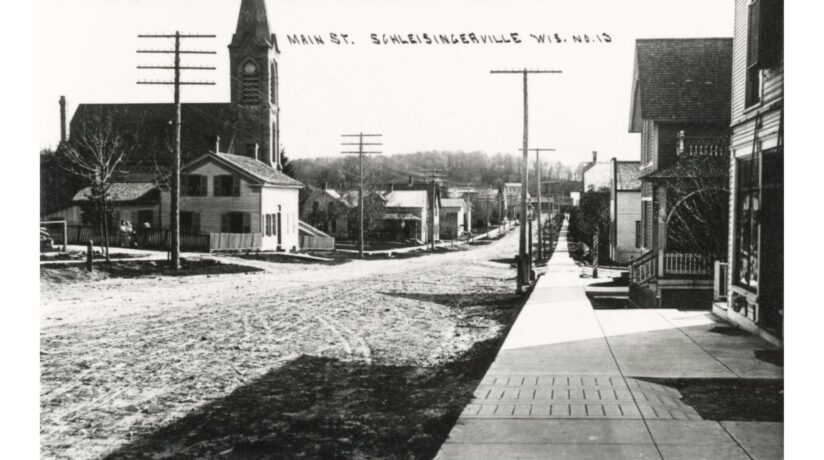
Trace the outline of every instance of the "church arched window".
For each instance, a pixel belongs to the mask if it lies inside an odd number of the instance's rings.
[[[259,84],[260,73],[257,65],[251,60],[244,62],[241,68],[241,77],[242,99],[244,103],[251,104],[259,103]]]
[[[270,72],[271,74],[271,100],[273,104],[278,105],[278,72],[277,63],[274,61],[272,61]]]

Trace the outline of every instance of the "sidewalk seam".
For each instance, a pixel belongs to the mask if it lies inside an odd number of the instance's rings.
[[[629,389],[629,385],[626,377],[614,353],[606,333],[598,316],[594,309],[590,310],[598,325],[611,356],[626,387]],[[633,402],[641,415],[641,419],[660,458],[663,460],[664,457],[658,444],[654,437],[645,417],[644,417],[636,396],[631,390],[630,392]]]
[[[662,315],[661,315],[660,311],[656,311],[656,314],[660,317],[666,322],[680,332],[703,351],[707,355],[720,364],[738,378],[744,378],[736,372],[715,356],[709,352],[689,335],[679,327],[671,322],[669,319]]]

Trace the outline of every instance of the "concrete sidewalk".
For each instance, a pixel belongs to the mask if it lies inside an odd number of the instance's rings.
[[[438,459],[521,458],[619,459],[780,459],[783,452],[783,423],[705,420],[696,409],[683,401],[679,390],[654,378],[782,379],[783,368],[756,358],[756,351],[776,352],[773,346],[754,336],[738,334],[709,312],[689,312],[673,310],[594,310],[585,292],[586,285],[608,280],[581,278],[581,270],[567,254],[565,225],[546,274],[541,277],[487,373],[438,454]]]

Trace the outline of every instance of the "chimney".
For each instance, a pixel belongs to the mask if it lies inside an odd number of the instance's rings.
[[[414,184],[414,180],[413,176],[410,175],[409,178],[409,186],[413,186]]]
[[[592,154],[592,164],[597,163],[597,151],[593,151]]]
[[[389,190],[390,192],[394,192],[394,183],[392,182],[390,182],[389,186]]]
[[[220,153],[220,137],[218,134],[216,137],[215,144],[215,148],[214,152],[217,154],[218,153]]]
[[[62,143],[66,142],[67,138],[66,119],[66,101],[65,96],[61,95],[59,99],[60,109],[60,142]]]
[[[256,143],[254,145],[254,158],[257,160],[261,161],[261,159],[259,156],[259,145],[260,144]]]
[[[323,185],[323,190],[328,190],[328,182],[324,182]]]

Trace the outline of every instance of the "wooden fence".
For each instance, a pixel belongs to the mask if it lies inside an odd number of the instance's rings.
[[[136,238],[138,248],[168,250],[171,240],[171,231],[164,229],[151,229],[138,231]],[[104,240],[103,234],[98,228],[79,225],[67,225],[67,232],[68,244],[84,244],[91,239],[97,245],[103,244]],[[210,249],[210,234],[180,234],[180,241],[181,250],[190,251],[205,251]],[[119,230],[116,228],[109,231],[109,247],[122,247],[123,243]],[[51,227],[47,227],[56,244],[62,244],[63,237],[62,230],[58,228],[60,235],[57,231],[53,231]]]
[[[262,244],[262,233],[209,233],[209,250],[226,250],[249,249],[259,249]]]
[[[300,248],[305,251],[316,250],[335,250],[335,237],[321,237],[305,235],[300,235]]]

